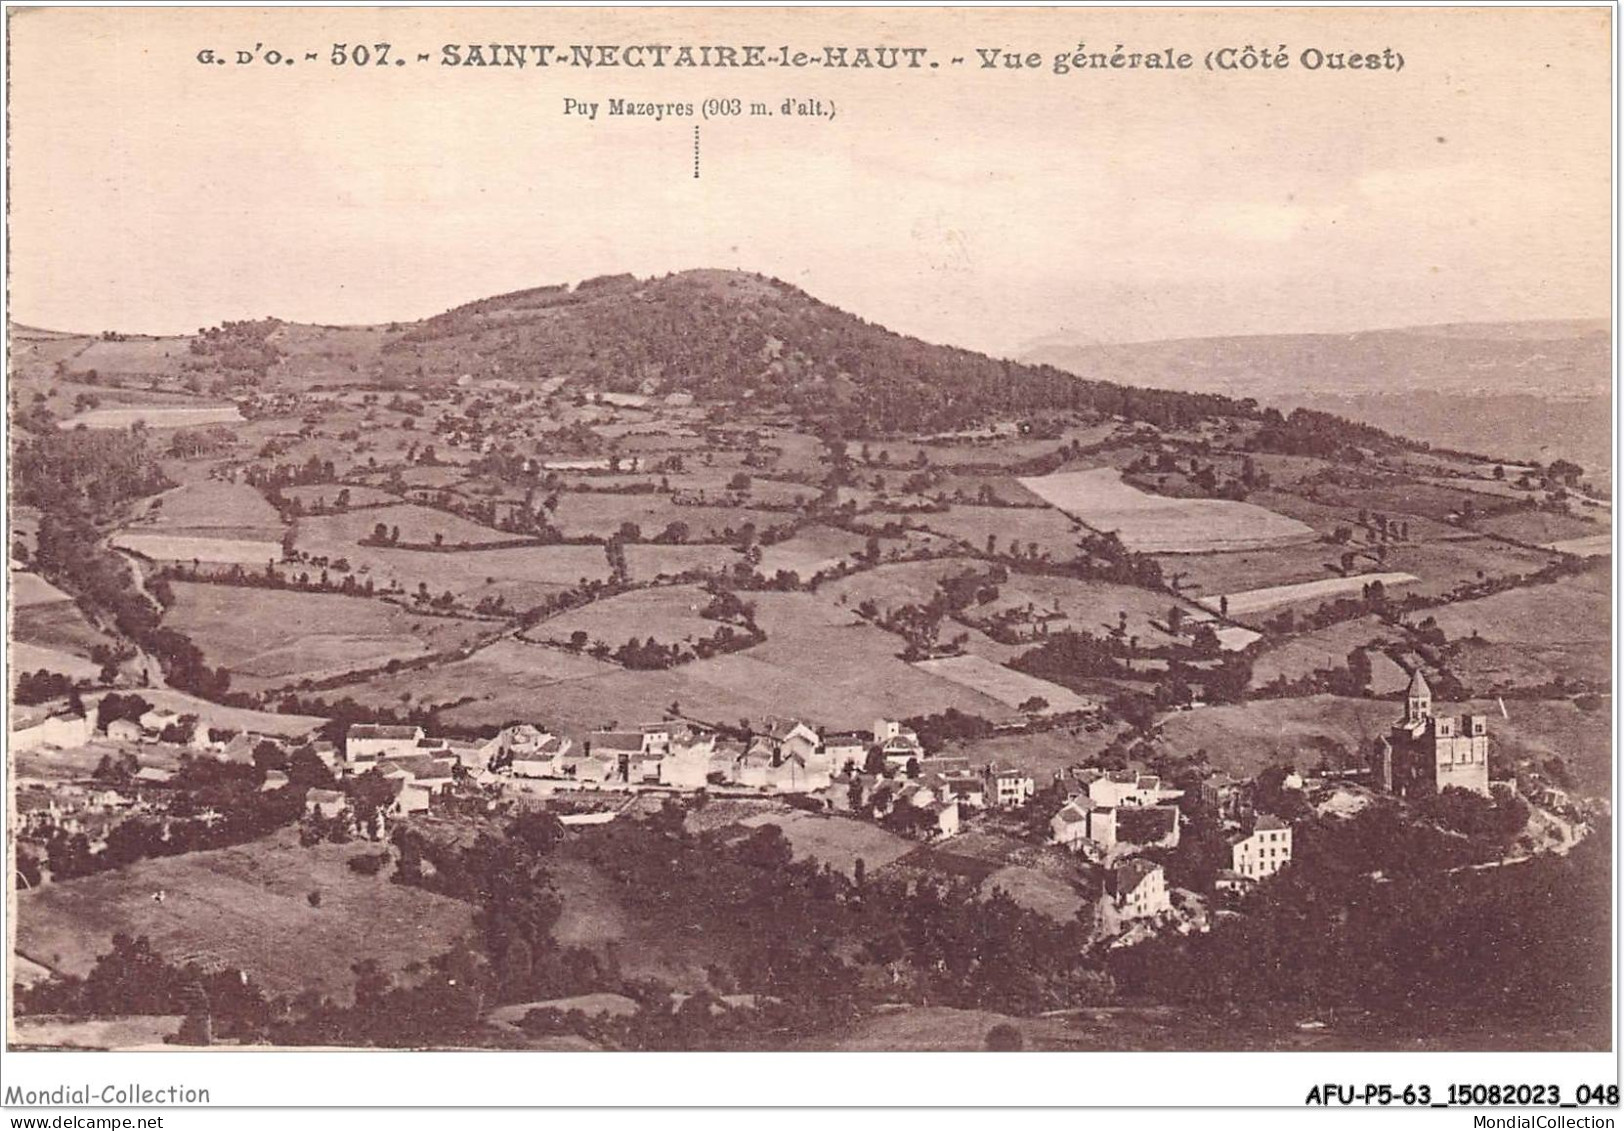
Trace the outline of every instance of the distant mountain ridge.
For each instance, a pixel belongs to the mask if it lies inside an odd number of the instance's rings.
[[[1302,407],[1335,414],[1434,445],[1524,460],[1572,459],[1607,476],[1611,464],[1612,340],[1610,324],[1602,318],[1505,323],[1451,324],[1333,334],[1293,334],[1182,339],[1128,344],[1067,344],[1056,336],[1025,349],[1023,359],[1095,378],[1245,399],[1285,411]]]
[[[1596,396],[1611,393],[1611,331],[1606,319],[1577,319],[1508,323],[1462,323],[1338,333],[1204,337],[1118,344],[1067,343],[1054,337],[1021,350],[1021,359],[1103,378],[1174,389],[1266,398],[1326,393],[1353,395],[1393,391],[1395,384],[1417,392],[1461,390],[1502,393],[1528,393],[1530,378],[1540,378],[1542,395]]]

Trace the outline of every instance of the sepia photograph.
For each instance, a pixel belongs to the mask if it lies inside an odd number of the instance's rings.
[[[7,1052],[1252,1053],[1254,1103],[1337,1104],[1336,1091],[1267,1090],[1272,1053],[1606,1053],[1607,1077],[1386,1070],[1405,1105],[1614,1105],[1613,8],[11,8],[7,10],[6,635]],[[219,1093],[76,1097],[90,1106],[222,1102]],[[73,1093],[8,1092],[7,1104],[75,1106]]]

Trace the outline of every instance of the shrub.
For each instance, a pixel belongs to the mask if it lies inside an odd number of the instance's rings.
[[[387,863],[389,859],[389,853],[385,852],[375,853],[365,853],[348,858],[346,864],[353,871],[364,876],[373,876],[378,874]]]
[[[985,1042],[986,1051],[1020,1051],[1024,1049],[1024,1039],[1019,1029],[1008,1023],[1001,1023],[994,1026],[988,1031]]]

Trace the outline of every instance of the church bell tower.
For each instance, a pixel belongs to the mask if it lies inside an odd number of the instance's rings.
[[[1422,673],[1421,669],[1417,667],[1410,681],[1407,692],[1407,707],[1404,722],[1409,726],[1432,718],[1432,692]]]

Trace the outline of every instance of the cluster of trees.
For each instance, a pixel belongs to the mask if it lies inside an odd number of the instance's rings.
[[[201,328],[188,345],[193,359],[187,363],[189,368],[207,368],[224,370],[228,379],[236,383],[255,384],[283,358],[284,352],[271,338],[282,324],[276,319],[227,321],[216,327]]]
[[[18,675],[12,701],[20,705],[35,705],[68,696],[70,707],[78,703],[78,693],[74,680],[64,674],[43,669],[32,672],[25,672]]]
[[[138,694],[130,693],[109,692],[98,701],[96,724],[98,730],[105,731],[111,723],[120,720],[138,721],[142,716],[152,710],[152,703]]]
[[[995,733],[995,727],[989,720],[950,707],[942,712],[930,715],[912,717],[903,721],[904,728],[913,730],[926,750],[938,751],[951,742],[972,740],[989,737]]]
[[[1082,578],[1110,581],[1147,589],[1162,589],[1166,585],[1160,562],[1154,556],[1128,550],[1115,531],[1102,533],[1090,532],[1079,541],[1080,556],[1066,566],[1064,572]]]
[[[154,494],[173,485],[162,472],[146,431],[142,428],[62,431],[53,427],[22,437],[13,449],[12,478],[13,501],[19,505],[38,507],[48,514],[89,518],[106,514],[126,502]]]
[[[623,902],[668,937],[710,936],[730,958],[728,985],[740,992],[764,994],[811,1009],[850,1013],[872,999],[875,989],[890,999],[1019,1012],[1094,1003],[1109,992],[1095,967],[1081,955],[1090,923],[1059,923],[1018,906],[1001,892],[990,898],[978,898],[970,887],[923,879],[911,881],[870,878],[860,863],[852,877],[806,860],[798,861],[781,831],[770,824],[729,845],[723,837],[688,834],[678,812],[644,823],[615,822],[584,836],[575,852],[614,877]]]
[[[1252,489],[1267,485],[1269,478],[1266,472],[1259,470],[1251,456],[1245,457],[1239,474],[1225,479],[1216,463],[1201,463],[1200,458],[1192,457],[1182,464],[1173,451],[1162,449],[1153,459],[1148,455],[1141,456],[1124,470],[1130,481],[1162,494],[1227,499],[1233,501],[1244,501]],[[1167,476],[1178,476],[1172,484],[1167,482]]]
[[[1077,689],[1091,679],[1145,678],[1157,674],[1133,669],[1131,664],[1132,656],[1119,642],[1079,630],[1068,630],[1053,634],[1045,641],[1010,661],[1008,666],[1023,673]]]
[[[704,659],[748,648],[764,641],[767,635],[752,623],[737,628],[724,622],[711,636],[667,644],[662,643],[651,636],[642,640],[632,637],[616,649],[604,642],[591,640],[585,630],[574,630],[564,646],[572,651],[585,652],[599,659],[611,659],[631,670],[663,670],[698,659]]]
[[[1319,411],[1299,407],[1285,417],[1277,409],[1269,408],[1262,411],[1262,424],[1247,442],[1252,451],[1321,458],[1325,460],[1358,462],[1364,458],[1361,449],[1390,453],[1407,443],[1377,428]]]
[[[159,624],[162,610],[139,589],[127,563],[103,546],[97,529],[83,513],[72,509],[44,513],[37,536],[36,567],[52,581],[75,595],[83,606],[112,620],[118,631],[157,658],[172,686],[212,699],[225,694],[230,684],[229,671],[209,666],[201,650],[182,634]],[[167,595],[164,588],[155,586],[153,592],[160,597]]]
[[[166,606],[173,603],[163,597],[171,592],[166,583],[176,580],[210,584],[361,596],[371,596],[377,591],[372,578],[359,579],[352,573],[347,558],[332,559],[314,578],[307,569],[297,572],[279,570],[275,562],[268,562],[263,570],[247,570],[239,562],[222,569],[214,567],[206,568],[200,563],[167,563],[157,569],[151,588]],[[335,581],[328,570],[340,573],[342,578]]]
[[[1218,651],[1215,637],[1187,646],[1141,649],[1136,639],[1114,631],[1101,638],[1085,631],[1069,630],[1053,634],[1007,664],[1013,669],[1078,691],[1088,691],[1090,681],[1102,679],[1128,679],[1155,683],[1152,697],[1160,706],[1181,706],[1196,698],[1198,687],[1207,701],[1218,703],[1243,702],[1253,669],[1249,657],[1236,651],[1213,660]],[[1153,656],[1165,658],[1165,669],[1133,666],[1136,659]],[[1204,666],[1195,667],[1190,658],[1200,660]]]
[[[744,600],[731,590],[718,585],[710,589],[711,599],[700,612],[701,616],[708,619],[737,624],[753,629],[756,627],[755,615],[756,607],[754,603]]]
[[[1489,797],[1456,787],[1448,787],[1437,794],[1423,799],[1414,807],[1418,816],[1435,822],[1444,829],[1460,834],[1481,847],[1482,851],[1492,857],[1504,852],[1526,831],[1530,813],[1527,803],[1515,795]]]
[[[108,831],[104,848],[93,852],[87,835],[57,830],[44,842],[47,861],[55,880],[67,880],[121,867],[149,857],[170,856],[246,843],[295,822],[303,815],[305,788],[289,788],[260,792],[264,774],[254,766],[208,758],[184,759],[180,770],[162,793],[164,807],[126,817]],[[129,771],[128,765],[113,768],[113,775]]]
[[[1199,1007],[1358,1008],[1403,1017],[1425,1010],[1493,1017],[1503,1025],[1544,1018],[1570,1028],[1606,1016],[1610,1000],[1609,847],[1605,831],[1589,837],[1565,857],[1548,854],[1519,865],[1441,876],[1461,855],[1448,851],[1450,838],[1405,821],[1386,805],[1346,821],[1306,826],[1295,837],[1293,864],[1249,898],[1244,916],[1221,919],[1207,935],[1167,936],[1111,953],[1110,970],[1127,997]]]
[[[195,963],[175,967],[155,952],[147,936],[113,935],[111,951],[100,955],[87,976],[65,975],[18,987],[16,1004],[19,1014],[52,1014],[73,1016],[182,1015],[188,1019],[180,1043],[205,1043],[209,1037],[251,1041],[264,1036],[272,1016],[269,1004],[243,971],[227,968],[207,971]],[[199,1035],[186,1040],[188,1032]],[[207,1026],[196,1024],[207,1018]]]

